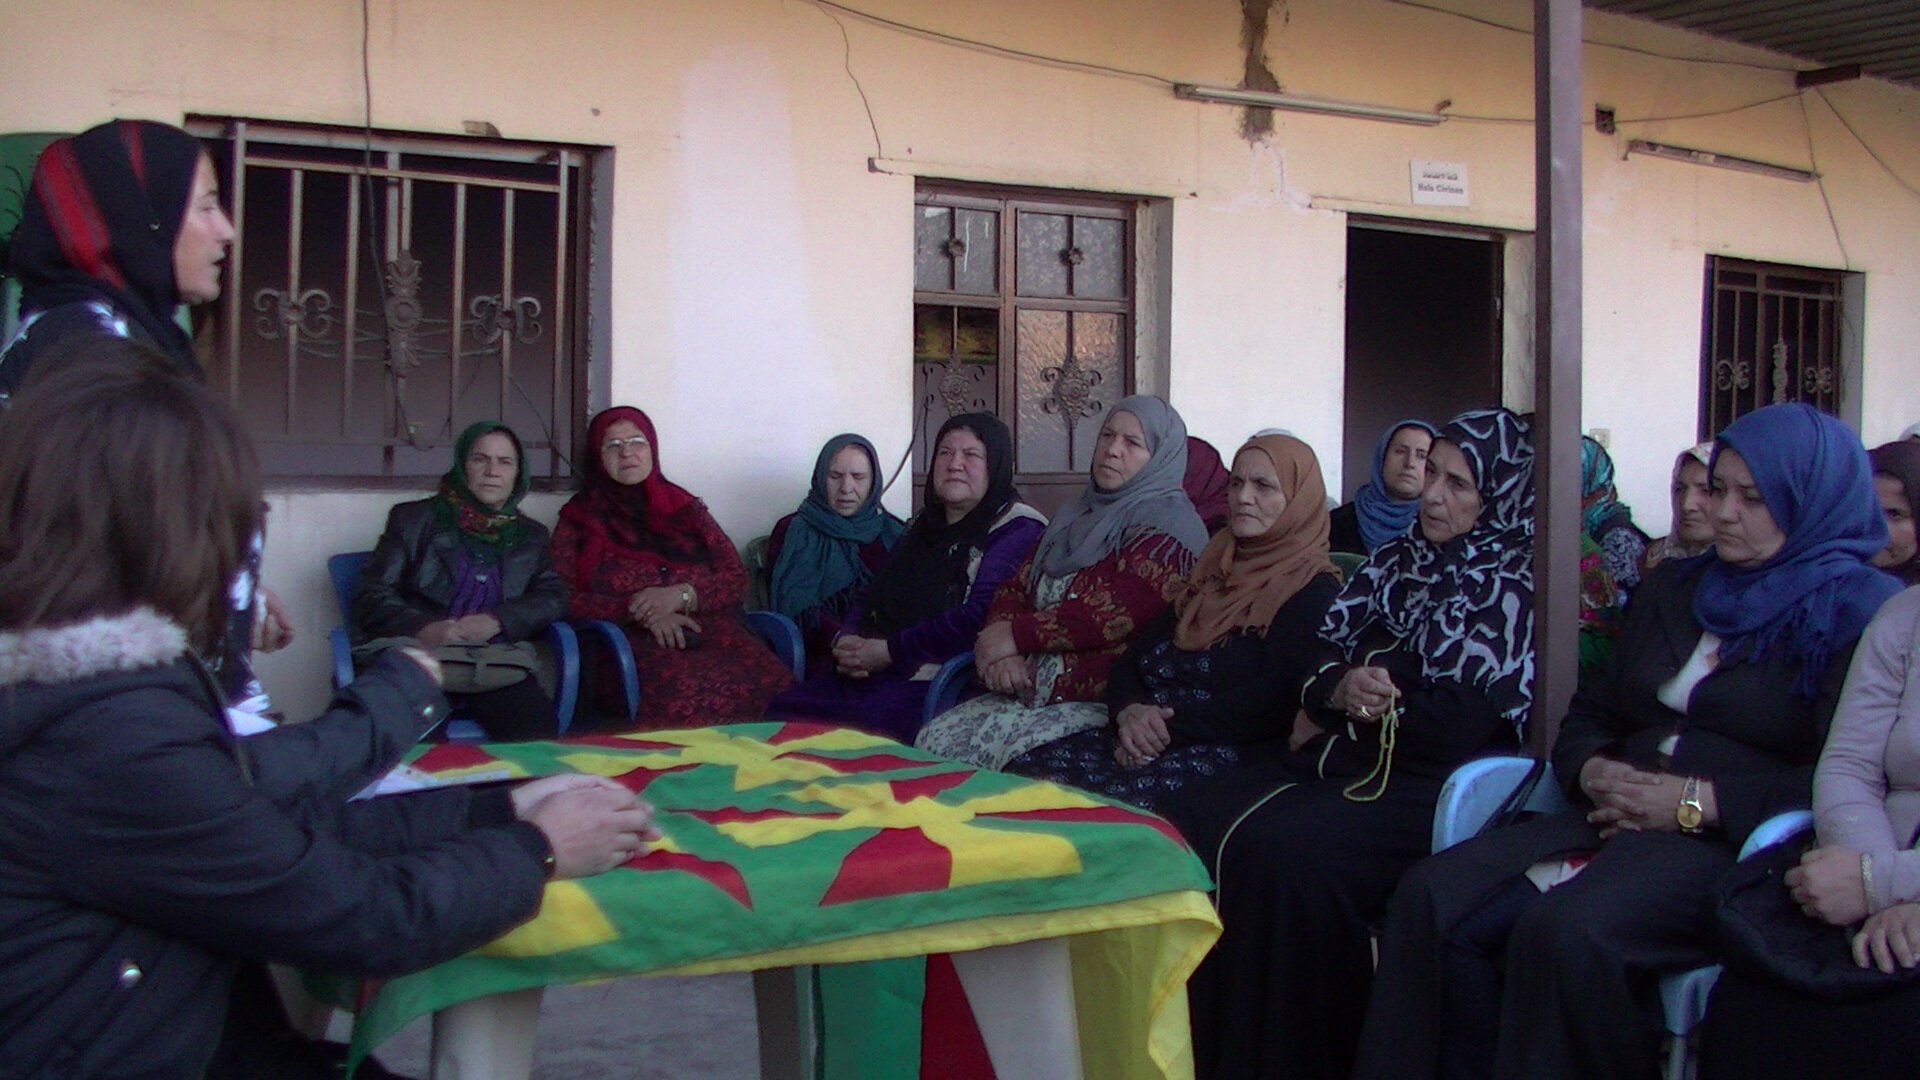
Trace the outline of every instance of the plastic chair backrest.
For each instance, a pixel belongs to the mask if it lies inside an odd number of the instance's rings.
[[[1683,1080],[1695,1073],[1694,1050],[1689,1036],[1703,1019],[1712,992],[1723,969],[1717,964],[1662,975],[1658,982],[1663,1024],[1669,1037],[1662,1074],[1670,1080]],[[1790,839],[1814,825],[1814,817],[1810,810],[1801,809],[1783,812],[1765,820],[1752,831],[1743,844],[1738,857],[1743,860],[1763,849]]]
[[[335,554],[328,559],[328,569],[343,623],[350,623],[350,613],[359,573],[371,555],[372,551],[357,551]]]
[[[335,554],[328,559],[328,572],[340,610],[343,627],[330,634],[334,654],[336,687],[344,685],[353,678],[353,670],[348,635],[345,627],[351,623],[351,609],[360,571],[371,556],[371,550]],[[472,721],[461,717],[449,717],[445,730],[450,741],[472,743],[484,741],[484,731]]]
[[[1444,785],[1436,807],[1432,833],[1431,850],[1438,852],[1474,836],[1514,793],[1534,766],[1533,758],[1503,756],[1477,759],[1463,764],[1452,773]],[[1549,766],[1519,810],[1551,814],[1565,809],[1568,804]]]
[[[751,610],[744,613],[744,619],[749,629],[761,638],[797,679],[805,677],[804,641],[796,622],[781,613],[765,610]]]
[[[749,610],[763,610],[768,608],[770,593],[770,568],[767,562],[767,553],[771,539],[770,534],[756,537],[746,545],[742,557],[749,579],[749,587],[745,607]]]
[[[972,652],[965,652],[952,657],[942,665],[929,685],[927,694],[923,704],[922,721],[923,725],[957,704],[960,694],[972,683],[974,675],[974,661]]]
[[[1365,562],[1365,556],[1349,552],[1331,552],[1330,558],[1336,568],[1340,571],[1343,581],[1351,580],[1355,571]]]

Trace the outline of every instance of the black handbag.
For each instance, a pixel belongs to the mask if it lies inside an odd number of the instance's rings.
[[[1853,931],[1806,915],[1793,900],[1782,878],[1798,862],[1813,840],[1809,831],[1756,853],[1738,863],[1717,882],[1714,895],[1717,930],[1724,965],[1745,975],[1832,1002],[1858,1002],[1878,997],[1920,980],[1920,967],[1898,968],[1892,975],[1855,963],[1851,949]]]

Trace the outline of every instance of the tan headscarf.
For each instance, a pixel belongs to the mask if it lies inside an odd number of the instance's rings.
[[[1206,649],[1237,630],[1265,634],[1279,608],[1318,574],[1335,571],[1329,555],[1330,520],[1321,468],[1311,447],[1289,435],[1265,435],[1253,438],[1239,451],[1258,450],[1271,459],[1287,501],[1277,521],[1263,536],[1239,540],[1228,527],[1215,534],[1199,556],[1175,605],[1177,618],[1173,640],[1176,647],[1187,652]]]
[[[1695,548],[1682,543],[1677,535],[1681,510],[1681,499],[1677,492],[1672,498],[1672,516],[1669,533],[1664,537],[1648,545],[1642,559],[1643,575],[1667,559],[1681,559],[1695,557],[1712,547],[1711,542]],[[1696,461],[1704,467],[1710,468],[1714,444],[1710,441],[1695,445],[1677,455],[1672,468],[1671,484],[1677,486],[1682,472],[1687,462]]]

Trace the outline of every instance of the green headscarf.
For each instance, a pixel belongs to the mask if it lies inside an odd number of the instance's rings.
[[[770,607],[797,620],[814,607],[830,601],[851,586],[867,582],[871,573],[860,558],[860,549],[877,539],[890,551],[906,526],[880,504],[884,486],[878,454],[869,439],[845,432],[830,439],[818,454],[808,495],[796,511],[770,575]],[[828,490],[828,472],[837,453],[850,446],[860,449],[868,459],[872,482],[865,500],[854,514],[844,517],[832,507]]]
[[[517,506],[529,489],[530,483],[524,452],[518,437],[505,423],[498,421],[479,421],[462,431],[455,445],[453,466],[441,479],[434,507],[436,521],[444,528],[458,529],[464,547],[472,556],[489,562],[496,561],[502,552],[518,546],[526,534]],[[518,465],[514,485],[506,502],[498,509],[487,506],[469,488],[465,474],[466,459],[478,439],[495,432],[504,433],[514,445]]]

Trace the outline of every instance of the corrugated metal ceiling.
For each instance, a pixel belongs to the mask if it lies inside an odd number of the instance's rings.
[[[1588,8],[1634,16],[1736,42],[1775,50],[1809,62],[1809,68],[1859,64],[1865,73],[1920,90],[1920,0],[1584,0]]]

